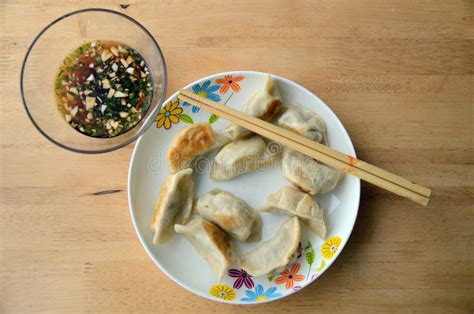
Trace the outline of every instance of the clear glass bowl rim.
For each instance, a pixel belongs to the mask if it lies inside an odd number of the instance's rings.
[[[43,29],[36,36],[28,48],[28,49],[22,63],[20,78],[20,86],[21,96],[25,110],[29,118],[35,127],[43,136],[56,145],[67,150],[78,153],[91,154],[97,154],[110,152],[123,147],[133,142],[141,136],[154,122],[154,118],[163,105],[166,94],[167,84],[167,71],[166,64],[163,53],[158,43],[152,35],[141,23],[129,16],[120,12],[103,8],[85,8],[87,9],[76,10],[61,16],[51,22]],[[98,150],[83,150],[70,147],[55,140],[43,131],[35,121],[28,108],[28,104],[25,97],[23,80],[26,63],[31,52],[37,42],[46,31],[54,25],[62,20],[74,15],[84,13],[87,12],[103,12],[117,15],[127,19],[136,25],[149,36],[152,42],[156,47],[163,64],[163,92],[159,97],[157,106],[153,110],[147,120],[138,131],[135,135],[112,147]]]

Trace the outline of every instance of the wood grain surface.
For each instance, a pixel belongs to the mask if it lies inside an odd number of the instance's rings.
[[[47,312],[187,312],[191,313],[320,312],[472,312],[474,308],[474,178],[473,107],[474,85],[474,1],[413,0],[381,1],[376,0],[262,1],[249,0],[231,1],[150,0],[144,1],[2,1],[0,5],[0,90],[1,96],[0,133],[1,157],[0,208],[0,313]],[[131,224],[127,206],[126,179],[133,145],[109,154],[90,156],[68,152],[51,144],[36,131],[24,112],[19,91],[20,66],[28,46],[40,30],[53,19],[72,10],[100,6],[126,13],[142,22],[158,40],[165,54],[169,72],[169,94],[190,82],[212,73],[243,69],[271,72],[296,81],[320,96],[340,118],[348,130],[360,158],[434,189],[430,205],[422,207],[368,185],[363,185],[359,216],[352,236],[338,260],[317,282],[288,298],[260,306],[231,306],[202,299],[177,285],[156,268],[141,246]],[[115,193],[103,194],[97,192],[111,190]],[[130,4],[125,10],[120,3]]]

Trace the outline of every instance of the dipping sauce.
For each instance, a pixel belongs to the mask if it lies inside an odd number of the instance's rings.
[[[55,92],[59,111],[67,122],[76,130],[88,136],[102,138],[113,137],[126,132],[138,123],[145,114],[151,102],[153,90],[153,83],[149,69],[143,57],[135,50],[123,44],[110,41],[96,41],[85,43],[67,56],[59,70],[55,83]]]

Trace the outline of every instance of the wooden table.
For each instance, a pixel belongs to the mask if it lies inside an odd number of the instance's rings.
[[[262,306],[232,306],[211,302],[194,295],[174,283],[156,268],[141,246],[131,224],[127,206],[126,179],[133,145],[109,154],[93,156],[71,153],[54,146],[35,130],[24,111],[19,92],[20,66],[27,48],[34,37],[48,22],[69,11],[98,5],[74,0],[61,2],[50,0],[33,2],[23,1],[0,3],[1,180],[1,231],[0,312],[170,312],[214,313],[243,312],[374,312],[383,311],[470,312],[474,309],[473,106],[474,84],[474,3],[470,1],[378,1],[374,0],[270,1],[243,0],[239,1],[134,1],[125,9],[113,1],[102,1],[105,7],[123,12],[141,21],[158,40],[164,51],[170,75],[168,94],[203,76],[228,70],[247,69],[272,72],[300,83],[319,95],[338,115],[348,130],[361,158],[432,188],[433,194],[429,207],[422,207],[364,184],[359,217],[348,245],[334,265],[315,283],[294,296]],[[102,195],[98,192],[110,190],[118,192]]]

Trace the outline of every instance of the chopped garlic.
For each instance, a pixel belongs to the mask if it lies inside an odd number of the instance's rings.
[[[84,95],[86,95],[86,96],[91,94],[93,92],[90,90],[86,90],[85,92],[84,90]]]
[[[87,78],[86,80],[89,81],[93,81],[94,79],[94,75],[92,74],[90,74]]]
[[[119,91],[116,91],[114,95],[115,98],[119,98],[128,97],[128,94],[123,93]]]
[[[111,56],[112,58],[112,54],[106,49],[105,48],[102,52],[101,56],[101,60],[104,62],[108,60]]]
[[[78,91],[76,87],[72,87],[68,90],[72,93],[78,95]]]
[[[94,68],[94,64],[92,63],[90,63],[89,66],[89,68]]]
[[[129,64],[128,65],[127,61],[122,58],[121,57],[120,61],[125,68],[127,68]]]
[[[112,66],[112,69],[115,73],[118,69],[118,66],[115,62]]]
[[[128,64],[132,64],[133,62],[133,58],[130,56],[128,56],[126,60],[126,61]]]
[[[98,72],[96,73],[102,73],[104,70],[100,67],[98,67],[96,71]]]
[[[107,98],[112,98],[114,96],[115,90],[111,88],[108,93]]]
[[[117,48],[118,47],[112,46],[111,49],[110,49],[113,54],[118,57],[119,56],[119,52]]]
[[[71,115],[66,114],[65,116],[64,116],[66,121],[69,122],[70,122],[72,118]]]
[[[110,81],[108,79],[104,79],[103,81],[102,79],[102,86],[104,89],[108,89],[111,88]]]
[[[126,118],[128,115],[128,113],[126,112],[119,112],[120,117],[122,118]]]
[[[126,72],[132,74],[134,73],[134,68],[130,67],[126,69]]]
[[[126,51],[121,45],[118,45],[118,50],[122,53],[127,53],[127,49]]]
[[[96,100],[95,97],[91,97],[87,96],[86,99],[86,110],[92,109],[96,104]]]
[[[116,77],[116,73],[115,72],[111,72],[109,75],[109,77],[113,78]]]
[[[88,120],[89,119],[92,119],[93,117],[92,113],[90,111],[87,115]]]
[[[103,114],[104,113],[107,107],[106,105],[101,105],[100,110]]]
[[[78,110],[78,106],[75,106],[74,108],[70,110],[71,117],[72,115],[73,117],[77,114]]]

